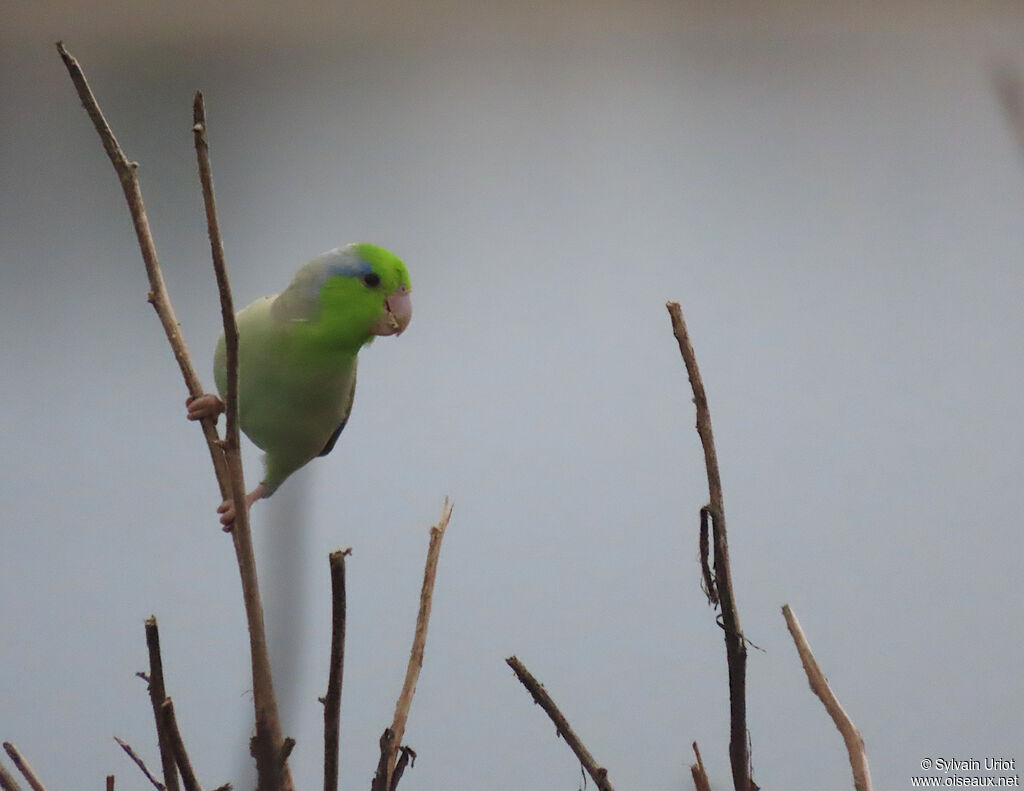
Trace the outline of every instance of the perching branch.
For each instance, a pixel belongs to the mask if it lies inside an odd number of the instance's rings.
[[[238,332],[217,218],[206,130],[205,108],[202,94],[197,92],[194,101],[194,138],[214,267],[220,298],[225,337],[227,381],[226,406],[226,434],[222,446],[229,476],[229,491],[234,504],[235,518],[231,532],[240,574],[250,639],[256,731],[252,746],[257,765],[259,791],[290,791],[292,783],[286,760],[282,761],[283,736],[273,684],[260,594],[243,477],[237,416]]]
[[[117,737],[113,738],[138,767],[154,787],[159,791],[166,791],[165,786],[156,779],[148,769],[143,761],[134,751],[129,744]]]
[[[418,614],[412,647],[402,690],[397,701],[392,725],[381,738],[382,755],[380,764],[372,786],[373,791],[393,791],[396,783],[396,764],[419,674],[423,664],[425,644],[431,609],[433,592],[442,540],[452,514],[452,506],[446,496],[438,524],[431,528],[429,545],[425,567]]]
[[[324,791],[337,791],[338,786],[340,723],[340,708],[343,679],[346,615],[345,557],[351,553],[351,548],[330,553],[329,559],[332,593],[332,629],[328,685],[325,697],[320,699],[324,707]]]
[[[34,791],[47,791],[32,768],[20,753],[16,746],[8,742],[4,742],[3,747],[15,765],[25,778]]]
[[[151,288],[146,298],[153,306],[163,327],[190,394],[197,397],[203,393],[200,381],[192,364],[188,350],[170,301],[159,263],[137,176],[138,163],[129,161],[121,149],[96,100],[76,59],[68,53],[62,42],[57,42],[57,48],[85,109],[89,115],[121,183],[131,216]],[[219,445],[215,418],[205,418],[201,422],[203,432],[210,450],[222,497],[226,499],[231,494],[226,466]]]
[[[733,592],[721,480],[706,393],[679,303],[669,301],[666,306],[670,316],[674,334],[686,367],[696,407],[696,427],[703,447],[709,488],[710,504],[704,508],[711,517],[714,552],[714,571],[713,588],[721,605],[721,622],[724,629],[730,692],[730,759],[735,791],[753,791],[754,785],[750,775],[748,736],[746,720],[746,648]]]
[[[506,663],[511,667],[524,687],[529,691],[535,702],[542,707],[556,727],[557,734],[564,739],[583,767],[592,778],[600,791],[614,791],[607,775],[607,770],[600,766],[575,733],[566,719],[545,689],[527,669],[517,657],[513,656],[506,659]]]
[[[179,791],[178,776],[171,738],[164,725],[161,708],[166,698],[166,689],[163,675],[158,626],[154,615],[145,621],[145,631],[149,657],[150,671],[146,679],[148,683],[149,694],[154,714],[164,780],[164,784],[168,791]]]
[[[253,753],[256,759],[260,791],[291,791],[292,784],[287,765],[281,765],[282,733],[272,681],[247,508],[243,505],[244,489],[237,431],[237,409],[232,409],[226,419],[233,432],[223,444],[217,436],[215,417],[201,420],[223,500],[231,497],[235,503],[235,518],[232,535],[239,567],[250,638],[256,730]],[[154,306],[179,365],[191,396],[198,397],[203,393],[174,313],[161,272],[136,173],[137,164],[128,161],[108,125],[77,61],[58,42],[57,47],[84,106],[91,119],[120,180],[132,218],[150,284],[149,302]],[[228,360],[229,394],[237,389],[237,337],[214,207],[201,97],[196,98],[194,128],[215,267],[225,319],[225,335],[229,340],[227,352]]]
[[[844,739],[857,791],[871,791],[871,781],[864,741],[860,733],[841,705],[829,686],[826,678],[815,659],[797,618],[787,603],[781,608],[790,633],[795,643],[812,691],[819,697]]]

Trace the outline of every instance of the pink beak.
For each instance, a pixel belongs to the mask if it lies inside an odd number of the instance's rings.
[[[384,303],[386,313],[370,328],[373,334],[382,336],[393,335],[400,335],[406,328],[411,320],[412,312],[412,304],[408,289],[404,286],[400,286],[397,290],[387,297]]]

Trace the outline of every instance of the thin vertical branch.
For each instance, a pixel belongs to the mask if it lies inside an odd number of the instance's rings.
[[[271,672],[262,605],[260,595],[242,469],[237,411],[238,334],[216,211],[208,142],[206,136],[207,125],[202,94],[197,92],[193,104],[194,138],[214,267],[220,298],[226,345],[227,388],[226,399],[226,432],[223,448],[229,474],[229,490],[234,503],[235,519],[231,530],[241,581],[250,639],[256,731],[252,746],[257,765],[259,791],[291,791],[292,782],[286,761],[281,761],[283,737]]]
[[[340,723],[340,708],[343,678],[346,618],[346,601],[345,558],[352,550],[348,549],[331,552],[329,559],[332,593],[332,626],[328,684],[326,695],[320,700],[324,706],[324,791],[338,791]]]
[[[600,766],[576,734],[549,694],[516,656],[506,658],[506,662],[513,670],[522,684],[530,693],[536,703],[541,706],[553,723],[559,736],[565,739],[566,743],[577,757],[583,767],[592,778],[600,791],[614,791],[607,775],[607,770]]]
[[[226,266],[222,239],[218,223],[208,141],[206,135],[207,126],[204,100],[201,92],[196,92],[193,105],[193,131],[209,239],[214,270],[219,293],[225,337],[226,367],[229,373],[227,378],[225,439],[223,444],[226,451],[238,447],[239,443],[237,412],[238,389],[237,385],[238,331]],[[243,505],[236,500],[236,512]]]
[[[171,739],[163,723],[161,708],[166,698],[166,690],[162,667],[158,625],[154,615],[145,621],[145,630],[149,659],[150,671],[147,678],[149,694],[154,714],[163,774],[163,782],[168,791],[179,791],[178,776]]]
[[[8,742],[4,742],[3,747],[19,771],[20,771],[34,791],[47,791],[32,768],[20,753],[16,746]]]
[[[811,688],[821,701],[840,732],[845,743],[857,791],[871,791],[871,779],[865,747],[862,736],[833,693],[811,650],[797,618],[788,605],[782,606],[782,612],[797,649]]]
[[[733,591],[721,480],[706,393],[680,306],[675,302],[668,302],[666,306],[670,316],[673,330],[687,370],[696,408],[696,428],[703,446],[709,489],[710,503],[706,508],[711,518],[714,552],[714,590],[717,594],[721,605],[721,618],[724,629],[730,692],[730,762],[736,791],[752,791],[754,785],[750,775],[749,749],[746,719],[746,648]]]
[[[381,737],[382,756],[381,761],[386,770],[375,778],[373,787],[385,791],[390,791],[394,788],[393,779],[399,752],[419,674],[423,664],[425,644],[431,609],[433,592],[442,540],[452,514],[452,505],[446,496],[438,524],[431,528],[418,614],[412,647],[402,690],[397,701],[392,724]]]
[[[161,706],[161,715],[163,723],[163,728],[168,735],[170,739],[177,768],[181,775],[182,781],[186,791],[201,791],[200,787],[184,744],[176,718],[172,698],[165,698]]]
[[[115,776],[112,774],[106,776],[106,791],[114,791],[115,787]]]

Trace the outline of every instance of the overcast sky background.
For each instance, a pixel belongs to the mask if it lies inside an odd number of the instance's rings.
[[[923,757],[1024,759],[1022,632],[1024,160],[992,88],[996,63],[1024,71],[1024,7],[1017,3],[322,3],[119,3],[35,2],[8,7],[0,37],[0,519],[0,736],[22,749],[51,789],[100,788],[111,771],[122,789],[145,784],[110,737],[126,738],[154,768],[159,764],[145,684],[144,618],[158,615],[168,687],[201,780],[208,788],[235,778],[251,708],[247,642],[233,552],[213,513],[219,498],[199,429],[184,420],[184,386],[146,296],[146,279],[118,183],[52,45],[60,37],[79,59],[140,178],[165,276],[198,369],[207,383],[219,318],[190,136],[192,91],[205,90],[221,222],[237,305],[282,288],[309,256],[356,239],[379,242],[407,260],[416,314],[407,333],[364,350],[353,418],[336,450],[254,509],[259,554],[266,559],[274,514],[307,524],[286,531],[301,571],[267,605],[292,611],[304,648],[292,681],[299,700],[285,728],[299,740],[291,763],[300,789],[320,784],[321,714],[329,644],[328,551],[350,545],[341,783],[366,788],[405,672],[430,525],[449,494],[456,508],[444,546],[424,667],[405,739],[420,755],[403,789],[578,789],[579,765],[502,660],[516,653],[547,687],[619,789],[688,789],[691,740],[698,739],[715,788],[729,788],[727,693],[723,638],[698,586],[697,515],[708,494],[688,385],[663,304],[681,301],[708,389],[722,469],[736,592],[749,652],[749,717],[755,778],[762,787],[808,791],[853,787],[842,741],[808,686],[778,608],[791,603],[836,691],[864,736],[877,789],[907,788]],[[247,445],[248,481],[259,480],[258,453]]]

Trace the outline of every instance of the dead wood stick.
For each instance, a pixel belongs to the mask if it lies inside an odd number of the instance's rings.
[[[693,741],[692,747],[696,757],[696,763],[691,765],[691,772],[695,785],[696,791],[711,791],[710,783],[706,772],[698,746],[696,741]]]
[[[797,618],[787,603],[781,608],[789,631],[796,646],[811,689],[819,698],[840,732],[845,743],[857,791],[871,791],[871,779],[865,747],[862,736],[833,693],[811,650]]]
[[[112,774],[106,776],[106,791],[114,791],[115,785],[115,776]]]
[[[34,791],[47,791],[32,768],[20,753],[16,746],[8,742],[4,742],[3,747],[19,771],[20,771]]]
[[[222,445],[229,474],[229,489],[234,503],[235,519],[231,531],[242,587],[250,640],[256,732],[253,744],[257,768],[259,791],[291,791],[292,782],[286,760],[281,761],[284,740],[273,683],[253,546],[242,469],[238,423],[238,332],[217,217],[208,142],[205,106],[201,92],[197,92],[193,104],[193,130],[213,264],[219,292],[225,337],[227,378],[225,439]]]
[[[254,702],[257,738],[255,744],[260,791],[291,791],[292,785],[287,766],[280,767],[281,729],[272,683],[247,510],[240,505],[244,490],[237,435],[226,442],[232,453],[226,455],[216,430],[216,418],[204,418],[201,423],[211,455],[222,498],[234,500],[236,517],[232,532],[242,585],[250,637],[253,672]],[[58,41],[57,47],[84,106],[119,177],[133,222],[150,284],[149,300],[157,312],[191,395],[198,396],[203,392],[174,313],[161,272],[136,173],[137,164],[127,160],[105,119],[78,63]],[[211,232],[223,313],[227,311],[225,334],[230,338],[234,312],[223,307],[231,305],[218,234]],[[200,136],[205,150],[205,122],[193,121],[201,128],[195,133],[201,163],[205,152],[200,152]],[[212,180],[203,186],[209,220],[212,207]],[[237,378],[237,367],[228,366],[229,382]],[[227,420],[231,426],[237,426],[237,412]],[[229,344],[228,357],[237,357],[237,345],[232,352]]]
[[[113,738],[138,767],[149,781],[159,791],[166,791],[165,786],[155,778],[148,769],[143,761],[134,751],[129,744],[117,737]]]
[[[573,730],[569,723],[545,689],[516,656],[506,658],[506,663],[512,668],[519,680],[530,693],[536,703],[541,706],[556,727],[557,734],[562,737],[578,759],[583,767],[592,778],[600,791],[614,791],[607,775],[607,770],[600,766]]]
[[[343,678],[346,618],[346,600],[345,557],[351,553],[351,548],[330,553],[329,559],[332,593],[332,626],[328,684],[326,695],[320,700],[324,706],[324,791],[337,791],[338,785],[340,727],[340,708]]]
[[[746,719],[746,647],[741,628],[732,585],[722,487],[707,398],[693,348],[679,304],[669,301],[666,306],[670,316],[673,330],[688,374],[696,408],[696,428],[703,447],[709,489],[710,503],[706,508],[711,518],[714,550],[714,589],[721,606],[721,621],[724,628],[730,693],[730,761],[735,791],[752,791],[754,785],[750,775],[749,747]]]
[[[160,267],[137,176],[138,163],[129,161],[120,147],[96,100],[76,59],[68,53],[62,42],[57,42],[57,48],[84,107],[90,117],[120,181],[132,220],[150,285],[147,299],[155,309],[191,396],[203,395],[202,385],[192,363],[186,344],[169,297]],[[224,500],[230,495],[229,477],[216,429],[216,418],[204,418],[201,423]]]
[[[452,505],[446,496],[438,524],[431,528],[430,537],[415,631],[404,683],[397,702],[391,727],[384,732],[386,736],[390,730],[390,736],[387,740],[386,755],[382,754],[386,769],[379,781],[375,778],[374,787],[380,786],[380,791],[391,791],[394,787],[393,779],[397,761],[419,675],[423,664],[425,646],[441,544],[452,513]],[[382,751],[386,737],[382,735]]]
[[[181,775],[183,785],[187,791],[201,791],[183,741],[176,718],[172,698],[165,698],[161,706],[161,714],[164,730],[169,736],[177,768]]]
[[[20,791],[20,787],[13,775],[6,770],[2,763],[0,763],[0,787],[5,791]]]
[[[164,784],[168,791],[179,791],[178,774],[173,751],[173,745],[169,734],[164,726],[161,707],[166,699],[166,690],[162,667],[158,626],[154,615],[145,621],[145,630],[149,659],[150,671],[147,678],[149,694],[154,714],[163,773]]]

